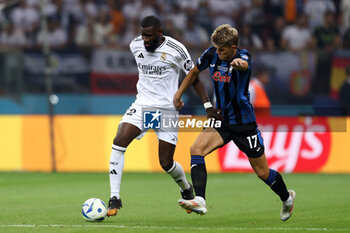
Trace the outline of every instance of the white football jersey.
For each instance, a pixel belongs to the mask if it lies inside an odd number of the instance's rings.
[[[139,79],[137,83],[137,90],[136,103],[142,106],[150,106],[170,109],[174,109],[173,100],[174,95],[178,89],[179,78],[181,70],[186,74],[191,70],[194,65],[188,52],[184,45],[178,41],[170,37],[166,36],[164,42],[153,52],[149,52],[145,49],[143,40],[141,35],[130,42],[130,50],[135,58],[139,74]]]

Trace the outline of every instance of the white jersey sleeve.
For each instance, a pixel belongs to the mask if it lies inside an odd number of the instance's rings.
[[[178,41],[170,37],[167,37],[168,39],[167,43],[165,44],[174,49],[174,56],[175,56],[178,63],[178,67],[187,75],[190,70],[194,67],[194,64],[189,53],[184,45]]]

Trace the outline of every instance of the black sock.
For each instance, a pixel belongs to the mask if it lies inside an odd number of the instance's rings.
[[[290,195],[288,191],[281,175],[277,171],[270,169],[270,171],[268,179],[264,181],[265,183],[269,185],[272,190],[279,196],[282,201],[286,201],[289,197],[289,195]]]
[[[196,196],[200,196],[204,198],[205,200],[205,195],[207,179],[207,172],[205,164],[204,158],[205,157],[201,156],[192,155],[191,158],[191,175],[192,181]]]

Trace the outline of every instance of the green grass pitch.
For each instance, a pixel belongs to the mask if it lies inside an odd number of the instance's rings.
[[[179,189],[170,177],[161,173],[127,173],[123,174],[122,193],[123,207],[116,217],[106,218],[103,222],[97,223],[85,222],[81,216],[81,207],[86,198],[97,197],[107,202],[109,197],[109,178],[107,173],[6,173],[0,173],[0,233],[40,232],[56,233],[60,232],[85,233],[153,232],[199,232],[259,232],[350,232],[350,175],[302,174],[283,174],[287,187],[296,191],[296,200],[293,216],[286,222],[280,221],[279,216],[281,205],[278,197],[262,182],[253,174],[208,174],[207,195],[208,214],[203,216],[188,214],[176,204],[180,196]]]

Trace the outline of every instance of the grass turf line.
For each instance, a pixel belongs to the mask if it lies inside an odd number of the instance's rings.
[[[208,214],[204,216],[200,216],[193,214],[188,215],[176,203],[180,195],[179,189],[170,177],[162,173],[124,173],[121,193],[123,202],[123,207],[116,217],[107,218],[101,223],[88,223],[83,220],[80,213],[81,206],[86,199],[93,197],[97,197],[107,202],[109,195],[109,180],[108,173],[0,173],[0,199],[2,204],[0,214],[0,232],[75,232],[191,232],[195,231],[202,232],[349,232],[350,215],[348,209],[350,205],[350,175],[300,174],[283,174],[288,188],[296,190],[297,195],[294,214],[289,221],[283,222],[279,220],[280,200],[270,189],[253,174],[208,174],[207,196]]]

